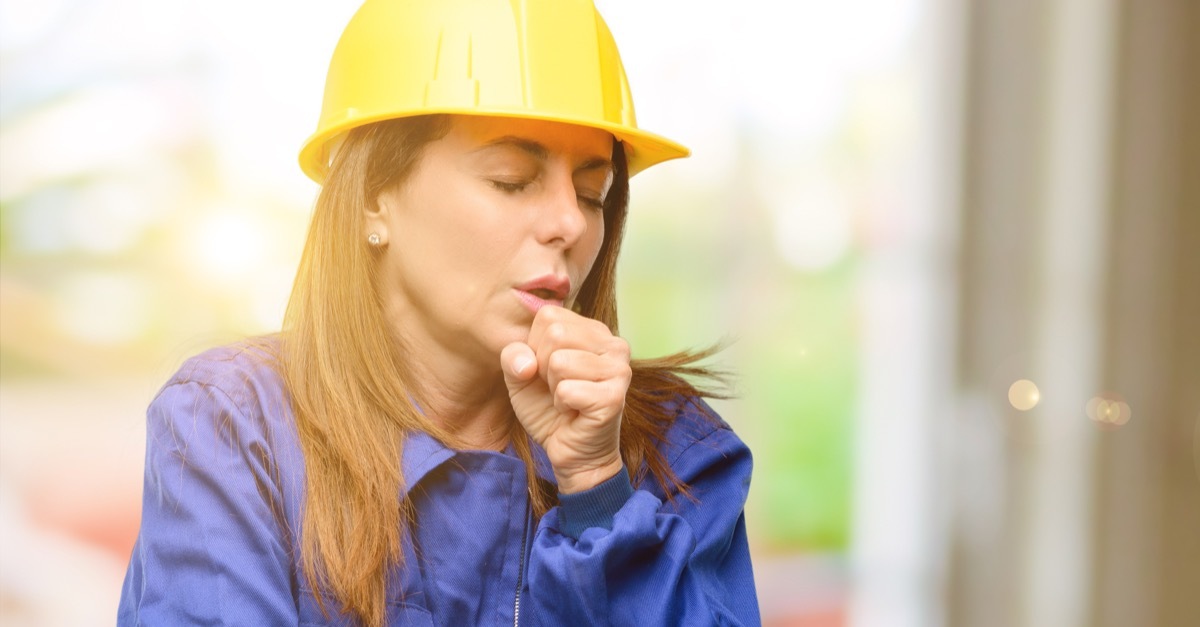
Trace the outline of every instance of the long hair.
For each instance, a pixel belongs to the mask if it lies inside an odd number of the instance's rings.
[[[387,573],[402,560],[402,536],[413,516],[402,496],[403,480],[399,453],[406,432],[425,431],[453,448],[463,444],[415,409],[411,394],[416,389],[402,349],[385,319],[377,281],[378,259],[366,242],[365,209],[374,205],[380,193],[403,184],[420,159],[426,145],[445,135],[451,122],[447,116],[421,116],[380,122],[353,129],[337,153],[318,198],[286,314],[277,364],[290,396],[306,467],[307,490],[302,524],[301,565],[305,580],[321,604],[325,592],[362,623],[372,627],[385,624]],[[696,388],[680,375],[715,376],[697,363],[715,351],[711,349],[650,360],[635,360],[622,423],[620,449],[635,486],[652,479],[666,495],[687,494],[686,486],[673,474],[659,447],[676,414],[663,404],[673,399],[712,395]],[[574,310],[617,330],[615,271],[628,205],[628,174],[623,146],[614,140],[614,180],[604,206],[605,234],[596,263],[581,287]],[[539,517],[553,506],[553,497],[537,487],[529,438],[514,420],[513,445],[525,463],[535,512]]]

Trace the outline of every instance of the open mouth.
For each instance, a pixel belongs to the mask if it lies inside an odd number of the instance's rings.
[[[563,300],[563,295],[553,290],[546,288],[534,288],[536,289],[526,290],[531,294],[545,300]]]
[[[570,293],[571,283],[568,277],[548,274],[514,287],[518,299],[531,311],[536,314],[540,309],[548,305],[563,306]]]

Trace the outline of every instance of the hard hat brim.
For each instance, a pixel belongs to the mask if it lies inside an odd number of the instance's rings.
[[[319,184],[324,183],[332,155],[330,147],[341,143],[334,140],[357,127],[386,120],[425,115],[445,114],[530,119],[567,123],[607,131],[625,145],[630,177],[651,166],[670,160],[690,156],[690,150],[683,145],[659,135],[636,128],[596,120],[575,118],[561,115],[532,113],[527,110],[515,111],[493,110],[484,111],[474,108],[441,108],[416,111],[398,114],[394,112],[378,116],[356,117],[341,124],[333,125],[314,134],[305,141],[300,153],[299,160],[301,168],[308,177]]]

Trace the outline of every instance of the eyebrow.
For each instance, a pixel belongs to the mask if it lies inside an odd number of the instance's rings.
[[[548,160],[549,150],[543,145],[530,139],[509,135],[490,140],[473,152],[480,152],[497,146],[513,146],[540,161]],[[575,172],[595,170],[613,170],[613,165],[611,159],[596,157],[585,162],[574,170]]]

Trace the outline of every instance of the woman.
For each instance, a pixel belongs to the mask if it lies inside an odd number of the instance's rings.
[[[143,519],[120,604],[119,624],[608,625],[755,625],[759,621],[742,513],[750,476],[750,452],[680,375],[708,373],[694,364],[704,353],[631,362],[628,345],[616,335],[615,266],[627,205],[629,175],[687,150],[637,128],[624,73],[608,30],[588,0],[428,0],[369,0],[351,20],[333,56],[319,129],[302,148],[301,167],[322,186],[281,334],[207,352],[187,362],[150,405]]]

